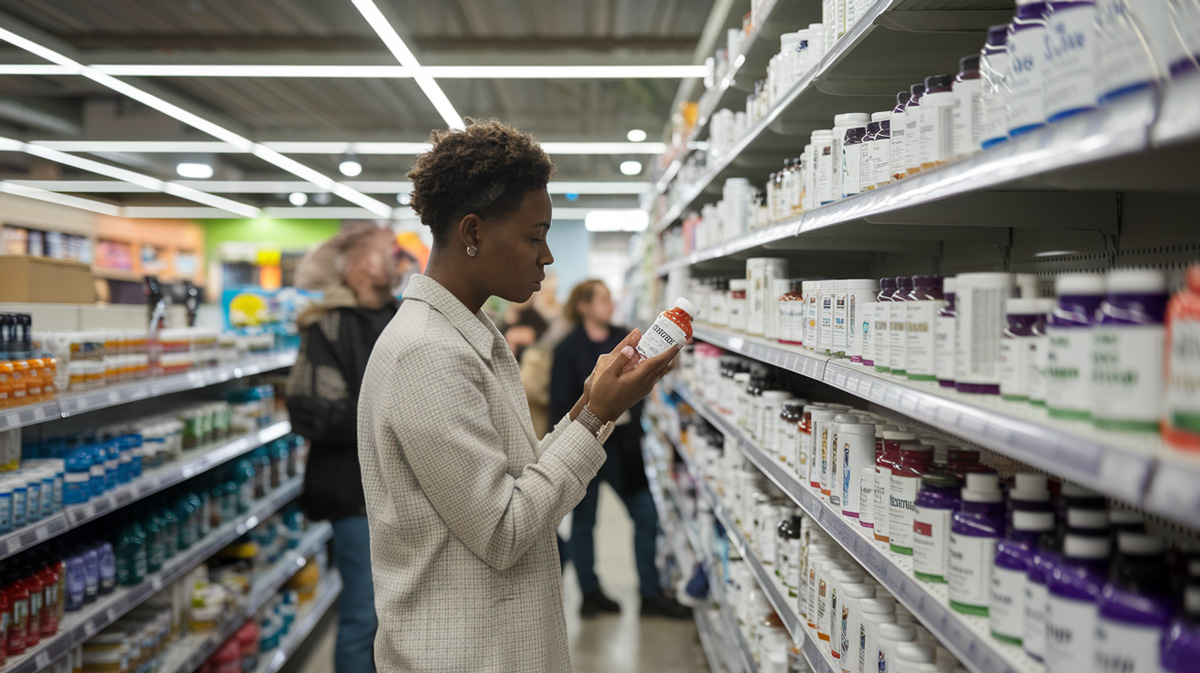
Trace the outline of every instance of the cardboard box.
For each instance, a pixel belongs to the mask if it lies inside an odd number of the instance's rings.
[[[0,301],[51,303],[95,303],[95,295],[93,275],[89,266],[78,262],[26,256],[0,256]]]

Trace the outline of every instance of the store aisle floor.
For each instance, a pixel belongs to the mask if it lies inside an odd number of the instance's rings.
[[[708,670],[693,620],[677,621],[660,618],[638,618],[639,596],[632,542],[632,524],[622,503],[612,490],[605,486],[601,488],[595,535],[597,574],[606,593],[623,606],[621,615],[602,615],[594,619],[582,620],[579,615],[581,596],[575,572],[568,563],[564,586],[564,605],[574,673],[698,673]]]

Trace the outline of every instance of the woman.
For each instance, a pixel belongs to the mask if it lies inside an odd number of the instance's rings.
[[[491,295],[521,303],[537,290],[553,257],[545,241],[553,212],[547,186],[555,168],[531,136],[494,120],[432,135],[433,149],[419,157],[412,172],[412,206],[433,234],[434,244],[426,274],[411,277],[401,309],[378,342],[366,371],[359,412],[360,455],[370,526],[379,628],[375,662],[381,671],[558,672],[570,670],[555,534],[559,522],[578,502],[605,459],[603,445],[614,421],[652,389],[678,351],[665,353],[625,372],[640,334],[633,332],[599,361],[567,416],[540,443],[535,438],[516,363],[502,335],[480,309]]]
[[[588,486],[586,495],[574,510],[568,546],[583,596],[581,615],[586,618],[594,617],[600,612],[620,612],[620,605],[603,593],[594,569],[594,533],[600,482],[605,481],[621,497],[634,523],[634,545],[641,600],[640,614],[690,619],[691,611],[663,595],[656,564],[657,514],[647,479],[642,452],[641,402],[618,420],[605,449],[607,458],[598,475]],[[568,404],[578,396],[597,356],[610,350],[621,341],[623,332],[610,324],[615,309],[611,295],[602,280],[587,280],[573,287],[565,309],[565,317],[575,328],[555,347],[551,378],[551,412],[556,417],[564,413]]]
[[[311,442],[301,503],[310,519],[332,521],[334,562],[345,584],[338,606],[339,621],[335,645],[335,670],[339,673],[373,672],[372,648],[377,626],[373,602],[367,517],[356,442],[357,399],[363,376],[374,344],[398,308],[390,292],[397,279],[391,244],[391,232],[371,225],[359,225],[344,230],[302,261],[296,272],[297,286],[325,291],[322,301],[303,312],[297,321],[302,333],[302,344],[288,380],[288,407],[293,429]]]

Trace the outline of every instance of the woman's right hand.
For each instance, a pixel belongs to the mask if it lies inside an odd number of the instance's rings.
[[[653,358],[643,360],[626,372],[626,365],[639,356],[631,345],[625,345],[620,352],[616,353],[602,370],[594,374],[587,406],[602,421],[613,421],[648,394],[656,383],[668,372],[675,357],[683,349],[681,344]]]

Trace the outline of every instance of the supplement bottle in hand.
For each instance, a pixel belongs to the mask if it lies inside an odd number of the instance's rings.
[[[651,326],[641,337],[636,349],[640,359],[649,359],[677,346],[687,344],[691,339],[693,334],[692,323],[696,310],[691,302],[682,297],[677,299],[672,308],[662,312]]]

